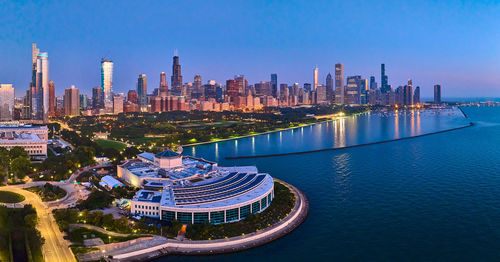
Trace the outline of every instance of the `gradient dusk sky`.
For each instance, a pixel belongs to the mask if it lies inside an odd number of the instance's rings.
[[[201,1],[42,1],[38,2],[0,1],[0,83],[12,83],[16,89],[16,95],[22,95],[29,86],[31,74],[31,43],[36,42],[41,51],[48,51],[50,60],[50,77],[55,83],[57,96],[73,83],[84,93],[91,94],[91,87],[100,85],[100,58],[105,57],[114,60],[114,91],[118,93],[135,89],[138,75],[144,72],[148,78],[148,93],[158,86],[160,72],[164,71],[170,80],[173,52],[178,49],[184,82],[192,82],[195,74],[200,74],[205,82],[212,79],[223,83],[237,74],[245,74],[250,84],[260,81],[270,81],[270,73],[278,73],[278,83],[311,82],[313,67],[318,65],[322,84],[330,71],[333,75],[334,64],[341,61],[345,66],[345,76],[360,75],[368,79],[373,74],[380,86],[380,63],[385,63],[389,81],[393,86],[404,85],[408,78],[421,87],[423,97],[432,96],[432,86],[437,83],[443,85],[443,97],[474,97],[481,96],[500,97],[500,3],[477,1],[231,1]]]

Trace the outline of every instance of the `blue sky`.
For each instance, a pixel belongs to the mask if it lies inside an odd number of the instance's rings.
[[[30,79],[31,42],[36,42],[41,50],[50,53],[50,77],[55,83],[58,96],[72,84],[90,95],[92,86],[99,86],[100,58],[105,56],[115,61],[114,82],[115,93],[135,89],[138,74],[145,73],[148,78],[148,93],[158,86],[160,72],[165,71],[170,79],[173,51],[178,48],[184,81],[193,81],[194,74],[201,74],[204,82],[213,79],[221,83],[237,74],[245,74],[251,84],[262,80],[269,81],[271,73],[277,73],[279,83],[312,82],[312,69],[318,65],[322,82],[338,61],[345,64],[345,75],[375,76],[380,84],[380,63],[385,63],[390,84],[396,86],[404,84],[411,77],[415,85],[421,86],[423,96],[432,96],[432,85],[439,82],[443,87],[443,96],[500,96],[500,3],[475,1],[230,1],[54,1],[32,2],[0,1],[0,83],[13,83],[19,96],[27,89]]]

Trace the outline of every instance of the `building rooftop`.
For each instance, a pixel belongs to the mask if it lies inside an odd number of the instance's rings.
[[[146,162],[135,160],[129,161],[121,166],[130,172],[140,178],[161,178],[175,180],[186,178],[197,175],[202,176],[206,175],[214,170],[216,163],[186,156],[182,158],[182,165],[177,167],[169,168],[161,168],[152,161]],[[153,154],[149,153],[143,153],[138,155],[141,158],[149,160]],[[173,152],[179,156],[177,153]]]
[[[155,157],[160,158],[169,158],[178,157],[181,155],[177,153],[170,150],[166,150],[156,154]]]
[[[185,208],[214,208],[228,206],[252,200],[270,190],[274,184],[273,178],[269,174],[259,173],[241,173],[235,172],[227,173],[219,177],[213,177],[198,183],[185,183],[174,185],[165,189],[162,193],[161,205],[165,206]]]
[[[139,190],[136,194],[132,200],[133,201],[137,201],[154,203],[158,203],[161,201],[161,197],[162,193],[157,191],[143,190]]]

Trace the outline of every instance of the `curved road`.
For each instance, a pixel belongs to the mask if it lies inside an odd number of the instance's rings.
[[[45,241],[44,245],[42,247],[42,251],[45,261],[65,262],[70,261],[76,261],[72,252],[68,246],[69,243],[63,239],[63,234],[60,230],[51,212],[38,196],[35,194],[17,187],[8,186],[0,188],[0,191],[8,191],[17,193],[25,197],[25,201],[21,202],[24,204],[31,204],[36,209],[39,221],[37,227]]]

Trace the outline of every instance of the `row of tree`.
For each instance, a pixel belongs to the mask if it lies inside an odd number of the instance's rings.
[[[29,154],[21,147],[16,146],[8,150],[4,147],[0,147],[0,182],[6,181],[4,179],[10,175],[13,180],[15,178],[11,176],[14,176],[18,179],[23,179],[28,174],[32,172],[32,168]]]

